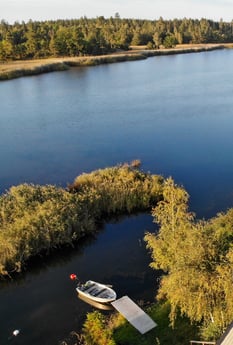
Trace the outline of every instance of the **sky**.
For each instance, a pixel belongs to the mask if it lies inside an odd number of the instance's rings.
[[[37,20],[41,21],[49,19],[55,20],[58,19],[67,19],[84,17],[93,18],[100,16],[104,16],[105,18],[114,17],[117,12],[121,18],[154,19],[161,17],[165,19],[172,19],[177,18],[182,19],[183,17],[197,19],[205,18],[219,21],[222,19],[229,22],[233,19],[233,0],[0,0],[0,20],[4,20],[10,23],[32,20]]]

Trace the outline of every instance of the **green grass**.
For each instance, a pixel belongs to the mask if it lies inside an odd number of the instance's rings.
[[[170,308],[168,303],[155,304],[156,303],[144,309],[157,324],[158,326],[143,335],[138,332],[132,325],[117,312],[110,316],[104,316],[99,312],[96,311],[88,314],[86,322],[84,323],[83,334],[84,338],[87,342],[87,344],[94,345],[171,345],[188,345],[190,340],[194,339],[198,339],[198,325],[190,325],[189,320],[182,317],[177,318],[174,328],[171,327],[169,317]],[[96,337],[97,333],[105,334],[104,340],[100,337]]]

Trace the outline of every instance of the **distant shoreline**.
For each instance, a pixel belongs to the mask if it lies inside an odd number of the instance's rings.
[[[202,44],[192,45],[186,44],[188,45],[178,45],[174,48],[170,49],[165,49],[147,50],[146,47],[132,47],[132,50],[118,52],[113,54],[94,56],[73,57],[53,58],[30,60],[23,60],[8,62],[0,62],[0,81],[8,80],[25,76],[29,76],[56,71],[63,71],[69,69],[70,67],[85,66],[93,66],[102,64],[118,62],[139,60],[154,56],[180,54],[193,53],[216,50],[216,49],[233,48],[233,44]]]

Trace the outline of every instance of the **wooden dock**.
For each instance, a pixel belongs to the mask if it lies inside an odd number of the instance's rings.
[[[158,325],[144,312],[144,311],[127,296],[123,296],[123,297],[111,303],[113,307],[123,315],[141,334],[144,334],[152,329]]]
[[[232,345],[233,343],[233,321],[232,321],[222,336],[217,342],[216,345]]]

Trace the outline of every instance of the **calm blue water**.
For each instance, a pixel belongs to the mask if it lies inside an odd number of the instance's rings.
[[[76,68],[69,71],[19,79],[0,83],[0,148],[0,189],[2,193],[12,185],[27,182],[45,184],[50,183],[65,186],[81,173],[140,158],[143,170],[173,177],[177,183],[182,183],[191,196],[190,208],[199,216],[207,218],[233,205],[233,161],[232,157],[233,139],[232,131],[233,123],[233,50],[213,51],[214,52],[150,58],[146,60],[113,64],[87,68]],[[149,257],[145,255],[145,249],[141,240],[146,229],[154,229],[151,216],[140,215],[107,225],[102,233],[90,243],[86,243],[71,253],[61,253],[52,259],[40,263],[17,281],[0,285],[0,343],[35,344],[55,344],[79,325],[88,307],[76,298],[73,287],[67,277],[73,270],[81,275],[82,280],[90,278],[113,283],[120,294],[128,294],[131,298],[149,300],[154,297],[156,275],[148,267]],[[22,335],[14,339],[7,339],[14,328],[22,328]]]
[[[142,61],[119,63],[88,68],[77,68],[69,71],[19,79],[0,83],[0,126],[1,130],[0,143],[0,191],[3,192],[12,185],[25,182],[58,184],[64,186],[81,173],[131,160],[137,158],[141,159],[143,169],[166,176],[172,175],[178,183],[182,183],[191,195],[192,209],[200,216],[212,216],[217,211],[225,209],[233,204],[233,163],[232,156],[233,138],[232,134],[233,108],[233,81],[232,50],[203,53],[150,58]]]

